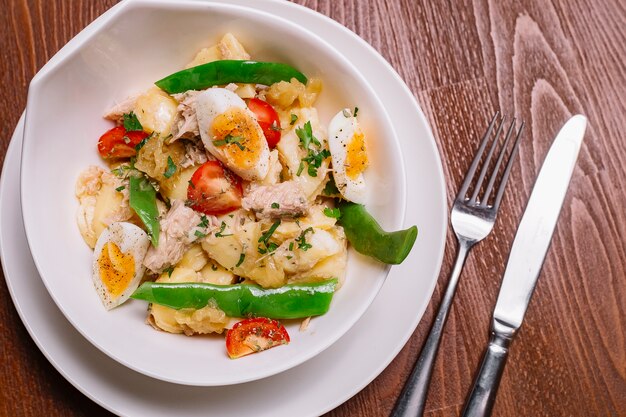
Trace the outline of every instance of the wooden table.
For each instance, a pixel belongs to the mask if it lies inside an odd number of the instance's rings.
[[[591,122],[553,242],[524,324],[512,349],[495,407],[495,416],[626,416],[626,90],[626,5],[620,0],[453,1],[373,0],[366,1],[298,0],[344,24],[378,49],[408,83],[426,114],[440,149],[450,200],[455,193],[486,121],[497,108],[524,118],[528,128],[495,231],[469,257],[445,333],[431,387],[426,415],[430,417],[459,415],[488,336],[487,331],[510,244],[540,164],[555,133],[570,114],[585,113]],[[4,56],[0,63],[3,90],[0,99],[0,164],[4,159],[10,136],[25,105],[28,84],[33,75],[60,47],[116,1],[108,0],[1,0],[0,37]],[[0,414],[4,415],[53,416],[109,414],[77,391],[49,364],[30,338],[17,315],[2,278],[0,288]],[[412,338],[391,365],[371,385],[328,415],[337,416],[383,416],[389,414],[424,341],[454,258],[454,241],[451,232],[439,283],[427,312]]]

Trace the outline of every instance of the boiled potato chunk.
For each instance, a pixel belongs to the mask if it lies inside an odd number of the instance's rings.
[[[181,260],[177,265],[177,267],[190,269],[196,272],[202,270],[209,261],[208,257],[206,253],[202,248],[200,244],[194,244],[183,254],[183,258]]]
[[[218,285],[230,285],[234,283],[237,277],[231,272],[227,270],[216,262],[211,259],[208,264],[202,268],[199,272],[201,282],[211,283]]]
[[[164,137],[170,134],[172,124],[177,113],[178,103],[171,97],[161,90],[155,87],[149,90],[137,98],[135,104],[135,113],[144,130],[150,133],[155,132]]]
[[[174,175],[169,179],[165,179],[160,182],[161,188],[160,190],[162,195],[171,201],[176,200],[174,199],[186,200],[189,183],[198,166],[192,166],[179,170],[178,168]]]

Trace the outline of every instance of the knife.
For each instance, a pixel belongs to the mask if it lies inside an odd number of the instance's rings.
[[[507,357],[509,346],[521,325],[547,253],[576,162],[588,120],[580,114],[569,119],[557,135],[543,163],[517,231],[509,257],[493,316],[490,341],[485,353],[480,370],[475,379],[463,413],[464,417],[490,416]]]

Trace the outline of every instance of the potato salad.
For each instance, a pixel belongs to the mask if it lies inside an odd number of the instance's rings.
[[[363,206],[367,200],[366,170],[368,166],[367,140],[358,123],[358,107],[340,109],[331,121],[320,121],[315,104],[323,89],[323,81],[284,63],[254,61],[233,34],[225,34],[217,44],[201,50],[185,68],[158,81],[147,91],[121,100],[103,114],[113,126],[98,139],[97,148],[104,164],[87,168],[77,177],[76,190],[79,206],[76,220],[83,239],[94,250],[92,280],[106,310],[114,308],[131,298],[148,301],[147,322],[157,330],[188,335],[226,332],[226,349],[232,359],[289,342],[289,335],[279,320],[304,319],[327,313],[335,291],[341,288],[346,275],[349,241],[356,250],[386,263],[400,263],[408,254],[418,233],[415,227],[391,233],[384,232]]]

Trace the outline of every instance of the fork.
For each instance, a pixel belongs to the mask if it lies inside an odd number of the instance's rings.
[[[458,241],[458,254],[444,296],[425,344],[415,365],[391,414],[392,417],[417,416],[423,415],[428,389],[438,349],[443,331],[455,293],[459,277],[470,249],[489,234],[493,228],[504,191],[517,152],[524,127],[523,121],[517,133],[493,201],[489,203],[500,168],[506,154],[516,126],[516,119],[513,118],[487,184],[481,196],[479,197],[494,153],[503,130],[505,117],[498,118],[500,113],[496,112],[488,127],[454,202],[451,213],[451,224]],[[471,194],[468,193],[484,153],[498,119],[498,127],[481,168]]]

